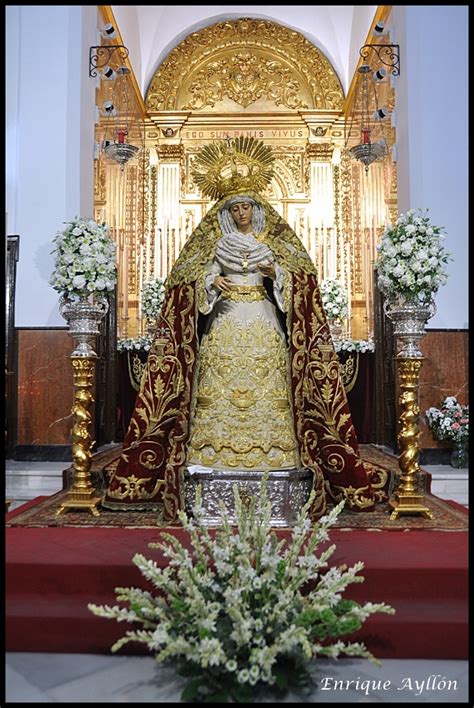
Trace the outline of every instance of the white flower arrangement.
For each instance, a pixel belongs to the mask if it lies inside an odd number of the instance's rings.
[[[372,340],[344,340],[340,341],[336,340],[335,344],[334,344],[336,352],[358,352],[362,353],[375,351],[375,342]]]
[[[191,680],[182,693],[182,699],[200,702],[236,700],[251,703],[258,689],[288,690],[293,679],[300,687],[309,678],[308,663],[320,655],[336,658],[341,654],[364,657],[375,663],[379,663],[364,644],[333,639],[357,631],[368,616],[378,612],[393,614],[395,609],[383,603],[360,603],[342,598],[342,593],[349,584],[364,582],[359,574],[364,564],[328,567],[328,560],[335,550],[334,543],[318,556],[315,552],[319,544],[329,540],[328,529],[333,526],[344,504],[340,503],[316,523],[310,521],[307,514],[314,497],[314,491],[299,514],[289,538],[279,540],[270,525],[271,504],[267,497],[264,477],[259,495],[250,498],[248,506],[242,504],[236,486],[234,490],[236,527],[232,527],[221,500],[219,527],[211,532],[205,525],[199,492],[190,519],[183,511],[178,515],[190,541],[185,546],[172,534],[161,531],[161,541],[149,545],[159,549],[168,561],[166,569],[139,553],[132,559],[143,575],[157,590],[156,594],[137,588],[115,588],[117,600],[128,606],[88,605],[89,610],[98,616],[134,623],[136,628],[130,630],[112,646],[113,653],[131,641],[143,643],[154,653],[157,662],[168,662]]]
[[[164,296],[164,279],[157,277],[144,284],[141,295],[142,311],[143,316],[150,320],[156,320],[159,316]]]
[[[149,351],[151,347],[153,340],[151,336],[146,335],[141,337],[133,338],[126,338],[117,340],[117,349],[119,352],[128,351],[138,351],[140,350]]]
[[[347,292],[341,282],[336,279],[330,278],[325,278],[320,285],[320,289],[323,305],[326,315],[329,320],[336,320],[340,321],[346,317],[348,312],[348,297]]]
[[[425,411],[425,416],[428,427],[436,438],[441,441],[450,441],[456,443],[467,443],[469,438],[469,406],[460,404],[455,396],[445,397],[440,409],[431,407]]]
[[[443,228],[432,225],[426,213],[412,209],[405,214],[400,215],[394,225],[388,225],[377,247],[378,254],[377,263],[378,276],[377,281],[380,291],[389,298],[400,296],[415,303],[424,303],[430,301],[439,288],[447,282],[446,265],[448,260],[452,260],[451,254],[447,252],[440,242],[445,238]]]
[[[55,258],[54,265],[54,270],[49,280],[54,289],[66,298],[70,299],[80,295],[114,291],[117,277],[116,268],[116,247],[106,224],[98,224],[95,220],[77,217],[68,222],[65,229],[58,232],[53,240],[55,248],[52,252]]]

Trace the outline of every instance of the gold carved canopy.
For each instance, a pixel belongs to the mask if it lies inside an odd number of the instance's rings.
[[[222,22],[190,34],[171,52],[155,73],[146,96],[146,104],[148,112],[181,110],[215,112],[246,110],[261,112],[266,110],[281,111],[304,109],[341,110],[344,98],[340,82],[330,63],[324,55],[298,32],[265,20],[245,19]]]

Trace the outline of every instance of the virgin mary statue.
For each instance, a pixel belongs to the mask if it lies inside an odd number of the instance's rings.
[[[166,522],[176,521],[178,511],[184,508],[186,467],[196,465],[215,470],[257,471],[295,469],[311,470],[315,497],[311,512],[314,520],[325,512],[328,502],[345,501],[346,510],[372,511],[375,502],[386,498],[387,473],[361,459],[334,347],[321,301],[315,266],[294,231],[259,194],[271,178],[273,158],[270,148],[252,138],[238,138],[232,142],[214,143],[203,148],[194,163],[194,178],[203,193],[218,199],[189,238],[166,281],[163,306],[156,330],[162,334],[152,345],[121,455],[105,469],[107,485],[103,506],[118,510],[156,510]]]

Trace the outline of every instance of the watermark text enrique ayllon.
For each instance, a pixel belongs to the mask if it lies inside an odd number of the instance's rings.
[[[416,679],[408,676],[402,678],[397,682],[387,679],[363,679],[359,678],[349,680],[336,678],[328,676],[319,681],[319,689],[325,691],[355,691],[363,693],[367,696],[373,693],[383,691],[398,691],[412,694],[414,696],[419,696],[428,692],[449,692],[458,690],[458,682],[440,674],[432,674],[423,679]]]

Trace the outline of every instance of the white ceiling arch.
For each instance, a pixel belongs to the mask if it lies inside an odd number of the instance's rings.
[[[156,70],[172,50],[191,33],[222,21],[248,17],[276,22],[300,33],[325,54],[338,75],[346,94],[359,58],[358,50],[365,42],[378,6],[264,6],[246,5],[222,6],[218,5],[204,6],[179,5],[167,6],[121,6],[111,6],[124,42],[130,52],[130,59],[143,97]]]

